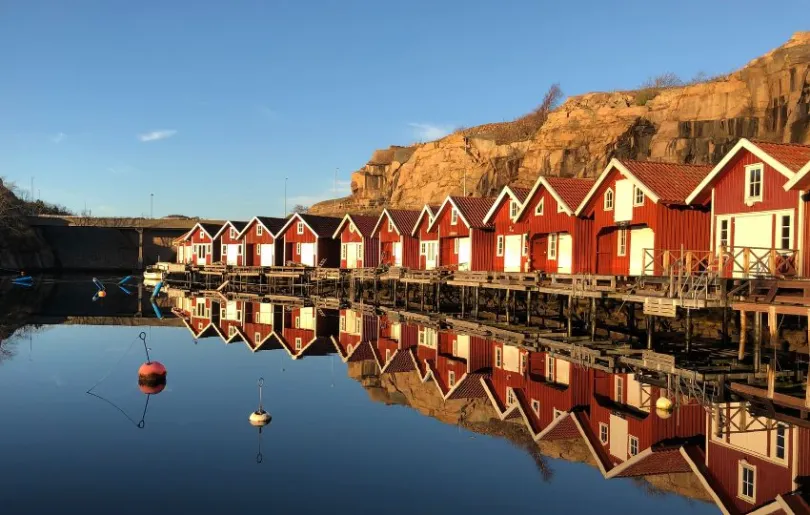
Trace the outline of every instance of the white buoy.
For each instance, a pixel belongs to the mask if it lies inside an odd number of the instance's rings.
[[[262,392],[264,380],[261,377],[258,381],[259,395],[259,404],[258,409],[250,414],[249,421],[252,426],[259,427],[263,427],[270,423],[272,418],[270,414],[263,409],[262,400]]]
[[[673,409],[673,404],[671,400],[666,397],[662,396],[657,399],[656,404],[656,413],[659,417],[663,419],[667,419],[671,416]]]

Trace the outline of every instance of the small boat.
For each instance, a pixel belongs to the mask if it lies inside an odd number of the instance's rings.
[[[143,274],[145,281],[155,282],[163,280],[165,275],[166,270],[163,268],[156,265],[147,266]]]

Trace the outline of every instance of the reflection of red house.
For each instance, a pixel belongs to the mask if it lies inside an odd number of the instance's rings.
[[[418,239],[420,244],[418,269],[423,270],[430,270],[435,269],[438,265],[438,233],[431,229],[432,224],[436,214],[440,206],[425,205],[419,214],[410,235]]]
[[[331,352],[330,338],[337,331],[338,321],[337,312],[333,310],[328,310],[312,307],[297,307],[289,310],[284,310],[282,317],[282,326],[280,343],[293,359],[298,359],[305,355],[324,355]]]
[[[282,326],[282,307],[275,304],[260,302],[250,302],[245,304],[244,309],[243,323],[240,329],[241,337],[252,351],[280,349],[281,344],[274,332]]]
[[[374,358],[371,346],[377,341],[379,323],[376,314],[350,309],[341,309],[339,313],[338,334],[336,339],[332,334],[333,345],[344,362],[369,360]]]
[[[458,270],[487,271],[491,270],[495,251],[495,241],[494,224],[483,222],[495,199],[490,198],[456,197],[449,196],[439,209],[428,231],[437,231],[439,244],[439,265],[443,267],[457,268]]]
[[[379,262],[379,239],[373,236],[377,218],[368,216],[346,214],[333,234],[333,238],[340,241],[341,246],[340,267],[352,269],[359,268],[372,268],[377,266]]]
[[[189,306],[190,310],[188,318],[183,318],[184,322],[194,338],[198,339],[206,337],[217,336],[218,332],[215,326],[218,322],[219,314],[219,309],[212,309],[215,303],[209,298],[202,296],[190,299]]]
[[[284,251],[283,264],[294,263],[309,266],[336,268],[340,266],[340,242],[333,236],[342,219],[299,213],[295,213],[287,222],[278,233],[277,238],[284,238]]]
[[[212,303],[212,311],[218,312],[217,323],[214,325],[219,335],[225,343],[231,343],[237,337],[241,339],[240,330],[244,322],[244,316],[245,302],[238,300],[214,300]]]
[[[245,266],[278,266],[283,264],[284,249],[283,244],[283,238],[277,236],[287,220],[278,218],[256,216],[250,221],[241,232],[239,236],[244,246]]]
[[[526,225],[530,241],[528,247],[530,269],[547,273],[591,273],[591,267],[594,237],[592,232],[593,220],[576,216],[573,214],[595,183],[592,179],[552,177],[540,176],[537,180],[523,205],[517,218],[518,222]]]
[[[481,378],[488,376],[492,364],[488,341],[484,338],[456,333],[451,331],[440,331],[429,326],[417,325],[417,349],[411,351],[416,361],[416,366],[423,382],[431,380],[435,383],[443,399],[484,398],[486,394],[481,383]]]
[[[531,190],[520,188],[513,188],[505,186],[482,221],[488,224],[493,224],[495,228],[496,250],[493,260],[493,271],[518,272],[526,270],[528,254],[527,239],[527,223],[518,221],[518,215]]]
[[[612,159],[575,212],[577,216],[593,219],[596,248],[593,270],[600,274],[640,276],[662,274],[662,260],[657,257],[663,250],[701,250],[707,248],[710,229],[710,215],[708,207],[687,205],[686,199],[710,170],[710,166],[635,161]]]
[[[232,221],[227,221],[213,237],[213,246],[219,250],[220,261],[224,264],[232,266],[242,266],[244,263],[244,250],[243,243],[239,235],[246,225],[246,222]]]
[[[742,139],[711,171],[688,197],[687,202],[699,205],[711,203],[713,213],[711,221],[713,241],[706,241],[704,248],[717,251],[722,248],[731,258],[724,271],[729,275],[741,276],[763,274],[795,275],[802,272],[800,263],[796,263],[796,252],[804,246],[806,220],[799,220],[802,213],[802,195],[799,189],[806,186],[807,180],[795,180],[810,161],[810,146],[805,145],[773,143]]]
[[[415,359],[418,342],[418,328],[416,324],[391,319],[387,316],[379,316],[379,329],[377,341],[372,346],[373,353],[381,373],[390,373],[409,372],[416,369]]]
[[[371,236],[379,238],[379,263],[392,266],[411,268],[419,268],[420,249],[418,236],[412,235],[414,228],[420,215],[419,211],[395,210],[386,208],[379,217]]]
[[[175,240],[177,258],[178,262],[191,264],[201,266],[206,265],[210,265],[219,260],[220,252],[213,244],[214,235],[218,233],[222,226],[214,224],[202,223],[197,223],[193,228],[180,238]]]

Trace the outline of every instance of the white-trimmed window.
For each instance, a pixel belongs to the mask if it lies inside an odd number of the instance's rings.
[[[502,351],[501,347],[496,347],[495,350],[495,367],[497,368],[501,368],[502,366]]]
[[[242,247],[243,246],[239,245],[237,247],[237,256],[242,256]]]
[[[357,245],[357,257],[358,259],[362,259],[363,255],[363,243],[361,243]]]
[[[259,311],[255,311],[254,314],[254,323],[262,323],[261,318],[261,312]]]
[[[497,238],[497,244],[496,255],[499,256],[503,256],[504,254],[504,236],[502,235],[498,235]]]
[[[298,222],[297,225],[297,234],[301,235],[304,234],[304,223],[302,222]]]
[[[532,399],[531,404],[531,408],[535,415],[539,417],[540,415],[540,404],[538,400],[534,399]]]
[[[633,206],[643,206],[645,197],[644,192],[638,186],[634,185],[633,187],[634,191],[633,200]]]
[[[420,245],[420,255],[426,255],[426,244],[425,242],[421,242]]]
[[[457,356],[459,355],[458,350],[459,352],[458,346],[458,342],[457,338],[454,337],[454,338],[452,342],[452,349],[451,351],[453,356]]]
[[[565,208],[562,203],[558,202],[557,203],[557,213],[561,213],[565,212]]]
[[[449,371],[448,374],[448,387],[453,388],[451,387],[455,387],[456,381],[455,371]]]
[[[352,354],[353,349],[353,345],[351,344],[350,343],[347,347],[347,354],[350,355]]]
[[[623,377],[619,376],[615,376],[614,381],[614,398],[615,402],[619,403],[623,403],[624,395],[624,381]]]
[[[639,441],[637,437],[633,436],[628,436],[628,448],[630,456],[636,456],[639,452]]]
[[[557,259],[557,253],[558,233],[551,233],[548,237],[548,259],[553,260]]]
[[[339,329],[342,333],[346,331],[346,316],[343,314],[340,316]]]
[[[528,244],[529,240],[527,234],[523,234],[522,237],[522,255],[524,256],[528,255]]]
[[[230,230],[230,237],[231,239],[235,239],[237,238],[237,234],[236,229],[232,228]]]
[[[792,246],[792,215],[780,215],[779,217],[780,225],[779,223],[780,232],[779,234],[780,250],[789,250]]]
[[[300,328],[300,316],[295,316],[294,322],[294,326],[296,329]]]
[[[454,238],[454,246],[453,250],[454,254],[458,255],[459,252],[460,240],[459,238]]]
[[[263,228],[262,224],[258,223],[257,222],[256,229],[256,235],[258,236],[262,236],[263,234]]]
[[[254,343],[259,343],[261,340],[261,333],[259,332],[255,332],[254,335]]]
[[[617,237],[618,238],[617,247],[617,256],[626,256],[627,252],[627,229],[619,229]]]
[[[458,213],[455,208],[451,208],[451,225],[457,225],[458,219]]]
[[[786,456],[786,441],[787,427],[782,424],[778,424],[776,429],[775,440],[775,456],[777,459],[784,460]]]
[[[507,406],[510,406],[516,403],[516,400],[513,389],[509,387],[507,387]]]
[[[510,218],[514,221],[517,217],[520,206],[518,202],[515,200],[511,200],[510,203]]]
[[[763,165],[759,162],[758,164],[748,165],[745,168],[745,201],[748,203],[763,201]]]
[[[555,382],[555,358],[547,355],[546,360],[546,377],[547,381],[551,382]]]
[[[385,361],[386,363],[390,362],[391,356],[391,351],[390,349],[386,349],[385,357]]]
[[[388,218],[387,225],[387,229],[389,233],[394,232],[394,226],[391,218],[389,216]]]
[[[750,503],[755,503],[756,497],[756,467],[741,459],[738,466],[738,497]]]
[[[612,189],[608,188],[605,192],[604,197],[604,211],[609,211],[613,210],[614,206],[614,193]]]
[[[541,198],[539,202],[537,204],[535,208],[534,213],[535,215],[542,216],[544,213],[544,198]]]
[[[297,243],[296,244],[296,255],[300,256],[301,254],[301,243],[299,242]]]
[[[599,423],[599,436],[600,442],[604,445],[608,444],[609,437],[608,426],[604,423]]]
[[[527,369],[528,363],[528,354],[524,353],[522,353],[520,359],[520,372],[521,374],[525,374]]]
[[[721,247],[729,245],[729,233],[730,219],[719,219],[719,225],[718,229],[719,237],[718,242]]]
[[[234,326],[229,326],[228,329],[228,335],[229,337],[233,337],[236,333],[236,327]]]
[[[202,322],[198,322],[197,326],[199,331],[203,329],[203,324]]]
[[[227,256],[227,246],[226,244],[222,244],[221,247],[221,252],[223,256]]]
[[[341,259],[344,260],[347,258],[347,246],[346,244],[342,244],[341,247]]]
[[[553,410],[553,419],[556,419],[564,415],[565,412],[562,411],[555,408]]]
[[[300,337],[296,337],[295,340],[295,349],[296,351],[300,351],[302,348],[302,340]]]

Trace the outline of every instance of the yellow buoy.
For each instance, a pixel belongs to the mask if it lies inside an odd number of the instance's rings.
[[[662,396],[657,399],[656,404],[656,414],[662,419],[668,419],[671,415],[674,407],[672,401],[666,397]]]
[[[258,410],[250,413],[249,420],[251,425],[257,427],[261,427],[265,426],[270,423],[271,419],[271,415],[263,410]]]

